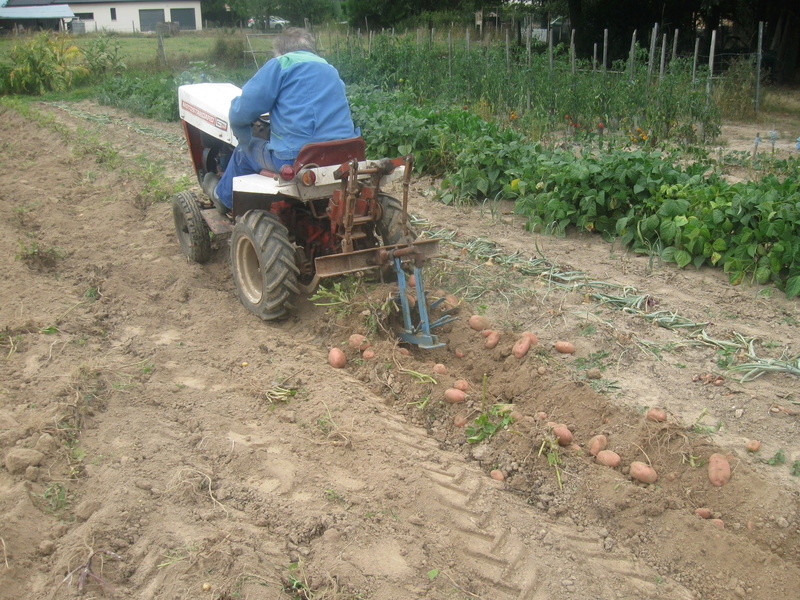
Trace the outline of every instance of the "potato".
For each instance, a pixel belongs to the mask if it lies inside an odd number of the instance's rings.
[[[694,510],[694,514],[701,518],[705,519],[709,519],[712,517],[712,513],[711,509],[704,507],[700,507]]]
[[[548,417],[547,413],[540,411],[535,414],[535,419],[539,421],[546,421]]]
[[[558,424],[552,428],[552,433],[557,439],[558,443],[562,446],[566,446],[572,443],[574,437],[571,431],[563,424]]]
[[[506,477],[505,473],[501,470],[497,469],[495,469],[490,472],[490,477],[495,480],[500,481],[504,481]]]
[[[724,528],[724,521],[721,519],[711,519],[710,522],[716,526],[720,528]]]
[[[645,483],[654,483],[658,478],[657,472],[650,466],[645,463],[638,461],[633,461],[630,466],[630,476],[636,480]]]
[[[466,395],[464,391],[457,389],[453,388],[449,388],[445,391],[444,396],[445,400],[450,403],[463,403],[466,399]]]
[[[658,422],[663,422],[667,420],[667,416],[666,412],[662,409],[658,408],[650,408],[646,414],[646,419],[651,421]]]
[[[532,338],[524,334],[523,334],[515,343],[512,349],[512,353],[514,357],[520,359],[524,357],[528,352],[532,344]]]
[[[601,451],[606,449],[608,442],[607,437],[601,434],[595,436],[590,439],[588,447],[588,451],[590,455],[595,456]]]
[[[453,423],[455,427],[465,427],[468,421],[466,417],[461,414],[457,414],[459,415],[455,415],[453,419]]]
[[[761,446],[761,442],[758,440],[751,440],[747,442],[746,446],[746,450],[749,452],[757,452],[760,450]]]
[[[373,359],[375,357],[375,353],[373,350],[369,349],[365,349],[362,353],[362,357],[367,360]]]
[[[416,287],[416,280],[415,275],[411,274],[412,275],[407,276],[406,281],[408,286],[411,287]]]
[[[484,345],[486,349],[491,349],[495,348],[498,344],[500,340],[501,334],[497,332],[492,331],[486,338]]]
[[[618,466],[621,462],[621,457],[617,453],[610,450],[600,450],[595,457],[596,463],[613,468]]]
[[[363,350],[370,346],[370,344],[365,336],[357,333],[351,335],[348,340],[348,345],[359,350]]]
[[[459,307],[462,301],[456,296],[451,294],[447,294],[449,295],[444,296],[444,304],[447,309],[450,309]]]
[[[453,388],[457,389],[465,392],[469,390],[470,386],[470,385],[468,381],[463,379],[458,379],[460,380],[456,380],[453,384]]]
[[[334,347],[329,350],[328,361],[331,366],[335,368],[342,368],[347,364],[347,359],[343,351],[337,347]]]
[[[433,369],[434,373],[442,375],[447,373],[447,368],[444,364],[438,363],[433,366]]]
[[[461,349],[457,348],[454,351],[454,355],[458,358],[464,358],[465,356],[465,354]]]
[[[720,487],[730,481],[731,473],[730,465],[726,456],[718,453],[714,453],[709,457],[708,468],[708,476],[712,485]]]
[[[473,315],[469,318],[468,323],[471,328],[476,331],[481,331],[490,328],[490,322],[486,316],[480,315]]]
[[[557,341],[554,345],[555,350],[560,353],[567,354],[573,354],[576,350],[575,345],[570,342],[564,341]]]
[[[398,346],[397,351],[400,355],[406,356],[410,356],[411,353],[409,349],[404,347],[399,347]]]

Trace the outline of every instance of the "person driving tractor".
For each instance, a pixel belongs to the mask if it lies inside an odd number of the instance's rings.
[[[232,208],[233,177],[257,173],[264,169],[276,172],[284,165],[291,165],[304,144],[357,137],[360,133],[353,123],[344,85],[336,69],[316,53],[315,39],[310,32],[299,28],[287,28],[277,39],[274,45],[274,57],[265,63],[243,87],[241,95],[232,101],[229,113],[230,124],[238,143],[221,178],[215,173],[206,173],[201,187],[222,212]],[[269,127],[259,118],[269,112]]]

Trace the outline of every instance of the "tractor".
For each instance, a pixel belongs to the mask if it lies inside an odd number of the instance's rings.
[[[444,345],[431,330],[454,319],[446,311],[432,323],[426,299],[422,269],[424,262],[437,253],[438,239],[418,239],[409,225],[408,198],[413,156],[366,160],[364,140],[360,137],[304,145],[293,164],[284,166],[277,173],[269,171],[233,178],[233,209],[223,211],[208,198],[188,190],[176,194],[171,202],[178,241],[189,259],[202,264],[212,257],[212,236],[230,239],[230,263],[237,296],[247,309],[267,322],[290,316],[299,297],[313,293],[322,278],[369,271],[398,279],[397,303],[403,316],[403,329],[399,334],[400,340],[426,349]],[[228,122],[229,103],[242,92],[237,86],[226,83],[200,83],[178,87],[179,112],[192,163],[200,185],[208,173],[221,175],[237,142]],[[402,181],[402,201],[384,193],[383,188],[392,181]],[[416,289],[415,316],[407,292],[407,271],[413,272]]]

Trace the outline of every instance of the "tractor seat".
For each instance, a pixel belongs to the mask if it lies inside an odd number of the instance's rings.
[[[345,139],[311,143],[302,147],[292,166],[295,174],[305,165],[326,166],[341,165],[354,158],[360,161],[365,161],[365,141],[360,137]],[[264,169],[259,174],[270,177],[277,177],[277,173]]]
[[[323,166],[341,165],[354,158],[360,161],[365,161],[365,140],[360,137],[345,139],[311,143],[302,147],[296,158],[293,166],[296,172],[306,165],[311,164]]]

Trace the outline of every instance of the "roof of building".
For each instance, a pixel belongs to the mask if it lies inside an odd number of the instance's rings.
[[[67,0],[67,3],[63,0],[6,0],[5,7],[29,7],[34,6],[61,5],[92,4],[117,4],[133,2],[162,2],[165,0]],[[198,0],[171,0],[175,2],[200,1]],[[0,0],[0,6],[4,5],[4,0]]]
[[[54,4],[50,5],[24,6],[8,6],[0,7],[0,19],[14,19],[18,20],[27,19],[50,19],[71,18],[75,16],[74,13],[68,5],[64,4]]]

